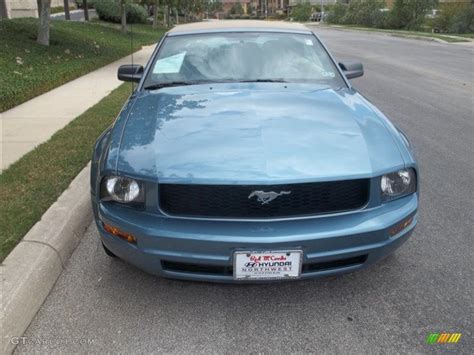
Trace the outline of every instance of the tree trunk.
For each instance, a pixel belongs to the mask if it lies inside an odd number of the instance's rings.
[[[121,0],[120,6],[121,10],[121,30],[123,33],[127,33],[127,28],[126,15],[126,11],[125,0]]]
[[[89,17],[88,8],[87,0],[83,0],[83,4],[84,16],[85,21],[89,21]]]
[[[40,4],[40,12],[38,24],[38,31],[37,42],[42,45],[49,46],[50,28],[50,0],[39,0]]]
[[[4,0],[0,0],[0,19],[7,18],[8,18],[7,8],[6,5],[6,1]]]
[[[64,0],[64,6],[65,18],[66,20],[70,20],[71,19],[70,16],[69,4],[69,0]]]
[[[153,28],[157,28],[158,26],[158,14],[159,4],[159,0],[155,0],[154,4],[153,5]]]

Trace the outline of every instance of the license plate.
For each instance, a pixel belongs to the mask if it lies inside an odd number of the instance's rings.
[[[296,278],[300,277],[302,260],[302,250],[293,250],[291,251],[261,252],[238,251],[234,253],[234,263],[233,267],[234,273],[234,279],[239,280],[260,280],[283,279]]]

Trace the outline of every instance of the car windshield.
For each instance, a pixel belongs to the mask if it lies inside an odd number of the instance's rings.
[[[325,50],[315,36],[308,34],[253,32],[223,33],[201,34],[171,36],[166,39],[154,60],[144,84],[144,88],[156,88],[168,85],[181,85],[211,82],[270,82],[313,83],[333,88],[345,87],[345,83]]]

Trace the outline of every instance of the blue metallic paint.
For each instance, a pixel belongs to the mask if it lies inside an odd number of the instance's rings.
[[[92,160],[91,191],[95,218],[104,245],[119,257],[147,271],[161,276],[197,280],[232,282],[232,277],[215,275],[180,273],[162,270],[160,260],[230,266],[234,250],[288,249],[303,248],[305,263],[368,254],[368,260],[361,265],[306,274],[302,278],[315,277],[361,269],[391,253],[408,238],[417,223],[418,193],[383,204],[380,197],[380,176],[404,167],[418,167],[408,142],[396,127],[375,107],[350,86],[336,90],[308,84],[254,83],[225,83],[166,88],[156,91],[142,91],[140,85],[124,107],[115,123],[97,142]],[[290,219],[250,221],[177,218],[165,216],[158,207],[158,182],[222,184],[271,184],[351,179],[371,178],[370,202],[365,208],[354,212]],[[97,194],[101,178],[111,174],[120,174],[144,181],[147,196],[145,211],[116,204],[101,202]],[[137,237],[137,245],[132,245],[103,231],[102,222],[108,223]],[[415,217],[410,226],[395,237],[389,237],[388,228],[414,213]]]

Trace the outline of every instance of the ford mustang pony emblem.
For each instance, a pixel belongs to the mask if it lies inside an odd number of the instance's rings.
[[[257,201],[262,203],[260,204],[264,205],[267,204],[272,201],[278,197],[283,195],[287,195],[291,194],[291,191],[280,191],[279,193],[272,191],[268,192],[262,191],[254,191],[248,196],[248,200],[255,196],[257,196]]]

